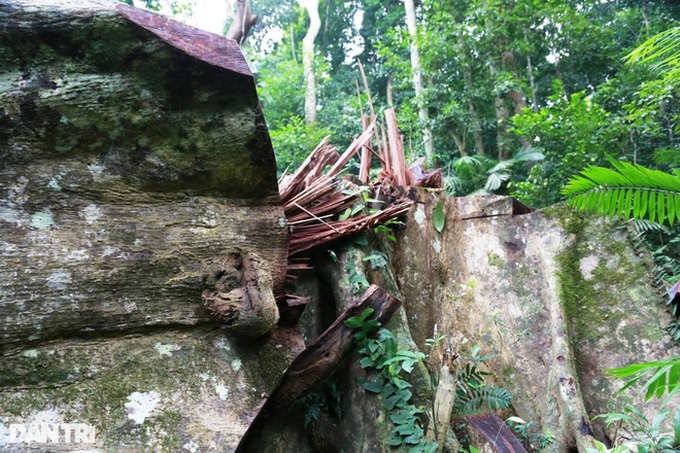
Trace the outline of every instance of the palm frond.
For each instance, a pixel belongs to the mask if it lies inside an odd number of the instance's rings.
[[[485,184],[484,189],[485,191],[492,192],[498,189],[502,184],[504,182],[510,179],[511,175],[507,173],[493,172],[495,173],[490,173]]]
[[[480,166],[482,162],[481,161],[478,157],[472,156],[463,156],[459,158],[458,158],[453,161],[453,166],[458,167],[462,165],[467,165]]]
[[[522,147],[512,159],[517,162],[538,161],[544,160],[545,156],[541,150],[541,149],[530,146]]]
[[[665,31],[654,35],[631,52],[626,59],[627,64],[635,64],[654,63],[654,67],[659,70],[673,70],[680,66],[680,27],[673,27]]]
[[[659,149],[654,152],[654,160],[657,164],[664,165],[668,165],[675,168],[676,171],[680,165],[680,149]]]
[[[500,161],[488,170],[487,173],[490,174],[502,172],[511,169],[513,165],[516,161],[514,159],[510,159],[508,160],[502,160]]]
[[[594,212],[612,217],[616,216],[626,219],[640,219],[647,218],[650,222],[668,223],[672,226],[676,220],[680,220],[680,177],[660,171],[619,161],[609,156],[613,169],[591,166],[582,171],[580,175],[572,177],[562,190],[562,194],[568,197],[569,204],[578,209]]]

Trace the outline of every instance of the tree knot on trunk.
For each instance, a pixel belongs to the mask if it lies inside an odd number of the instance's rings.
[[[279,318],[278,310],[273,292],[273,283],[269,267],[264,259],[255,253],[237,250],[207,264],[203,273],[203,280],[205,288],[202,294],[202,301],[211,314],[226,328],[240,336],[254,337],[266,334],[275,326]]]

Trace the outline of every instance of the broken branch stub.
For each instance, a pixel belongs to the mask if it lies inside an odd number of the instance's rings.
[[[275,326],[279,319],[278,309],[273,294],[273,281],[265,260],[255,253],[245,253],[240,251],[231,253],[224,258],[210,264],[204,274],[204,281],[208,287],[202,293],[203,303],[208,310],[224,327],[238,335],[250,337],[256,337],[267,333]]]

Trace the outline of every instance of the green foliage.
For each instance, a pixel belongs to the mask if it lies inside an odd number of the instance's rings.
[[[528,422],[518,417],[514,416],[508,418],[506,422],[512,431],[528,451],[540,451],[555,442],[555,437],[551,432],[541,433],[533,433],[531,429],[533,422],[529,421]]]
[[[381,396],[385,407],[390,412],[389,417],[394,426],[388,438],[388,445],[409,447],[409,453],[431,453],[436,451],[437,444],[426,441],[423,418],[425,414],[423,407],[417,407],[410,403],[412,385],[402,377],[404,373],[411,373],[414,367],[426,357],[423,353],[399,348],[394,333],[382,327],[376,332],[380,324],[370,318],[374,310],[368,308],[359,315],[346,320],[345,325],[356,330],[353,338],[361,367],[374,372],[375,378],[362,383],[362,387],[367,391]]]
[[[656,284],[660,287],[671,286],[666,303],[674,319],[666,329],[676,342],[680,342],[680,304],[676,303],[674,296],[676,292],[672,290],[673,285],[680,281],[680,223],[677,223],[672,227],[643,219],[632,220],[632,224],[637,234],[632,240],[635,247],[643,246],[647,248],[655,261],[655,266],[653,270],[653,274]]]
[[[650,222],[668,222],[671,226],[680,215],[680,176],[618,161],[610,157],[609,161],[616,170],[592,166],[582,171],[581,175],[573,177],[562,190],[563,194],[569,197],[570,204],[579,209],[595,212],[604,215],[638,219],[648,218]]]
[[[453,408],[454,412],[458,414],[468,414],[479,413],[485,409],[493,411],[507,409],[510,405],[512,401],[512,395],[505,389],[485,382],[485,377],[491,374],[480,369],[481,365],[493,356],[487,355],[480,355],[480,345],[475,345],[468,354],[461,356],[467,362],[461,368],[458,375],[458,386],[456,392],[456,396]]]
[[[440,233],[443,231],[445,225],[446,217],[444,211],[442,202],[440,200],[436,205],[433,211],[433,225],[436,231]]]
[[[331,414],[338,420],[342,418],[344,412],[343,405],[342,390],[336,381],[325,381],[318,390],[313,391],[295,401],[291,407],[304,407],[304,424],[305,428],[313,421],[317,420],[323,411]]]
[[[529,162],[538,162],[544,160],[545,157],[539,149],[528,146],[523,148],[511,158],[506,160],[502,160],[497,163],[487,171],[488,177],[483,190],[491,193],[496,192],[505,183],[510,180],[513,175],[513,169],[517,167],[517,164]]]
[[[598,444],[597,449],[592,452],[626,452],[649,453],[680,453],[680,409],[676,411],[672,421],[672,432],[665,432],[663,425],[670,414],[670,410],[664,410],[656,413],[650,422],[638,408],[627,406],[622,413],[609,413],[599,415],[595,418],[603,419],[608,426],[617,425],[617,431],[624,430],[630,433],[631,438],[611,450],[607,450]]]
[[[650,38],[635,49],[627,56],[627,64],[643,64],[652,63],[654,69],[664,75],[669,82],[680,83],[680,27],[676,26],[655,35]]]
[[[627,379],[627,384],[620,390],[623,391],[646,378],[646,381],[639,392],[645,392],[645,399],[648,400],[653,397],[660,398],[667,394],[666,400],[668,400],[680,392],[680,357],[675,357],[670,359],[636,364],[607,370],[610,375],[618,378]]]
[[[354,250],[353,248],[354,244],[360,243],[360,245],[367,245],[368,242],[364,236],[358,236],[354,238],[354,242],[345,245],[345,249],[349,255],[346,265],[346,271],[351,288],[352,294],[356,295],[361,293],[367,289],[370,285],[362,269],[356,265],[354,256]]]
[[[396,243],[397,239],[394,232],[394,229],[403,226],[403,222],[402,222],[397,218],[392,218],[382,224],[377,226],[373,228],[374,233],[392,243]],[[389,246],[389,243],[386,244]]]
[[[310,126],[306,125],[303,118],[296,116],[291,116],[289,120],[285,122],[278,128],[269,130],[273,148],[276,152],[277,160],[277,171],[280,176],[287,170],[289,173],[295,170],[304,160],[309,154],[328,134],[328,130],[312,125]]]
[[[561,199],[560,188],[574,175],[587,165],[600,165],[606,163],[606,155],[620,148],[620,143],[626,132],[619,122],[584,92],[567,95],[561,82],[555,81],[554,92],[549,98],[550,104],[536,112],[527,109],[512,119],[512,129],[515,134],[531,140],[542,149],[546,159],[532,167],[526,181],[515,184],[512,189],[512,193],[527,205],[541,207],[556,203]]]
[[[628,453],[632,451],[628,446],[624,445],[620,445],[610,449],[606,447],[603,443],[593,439],[594,444],[597,448],[588,448],[586,453]]]
[[[161,0],[143,0],[137,3],[147,9],[154,11],[161,12],[174,17],[182,17],[180,16],[189,17],[192,13],[192,4],[193,3],[179,0],[169,0],[165,1]],[[135,6],[133,0],[118,0],[131,6]]]

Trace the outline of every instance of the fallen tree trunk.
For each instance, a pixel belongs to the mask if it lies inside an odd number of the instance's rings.
[[[236,452],[262,451],[262,447],[256,449],[253,444],[255,438],[267,423],[268,419],[314,388],[337,371],[346,360],[350,351],[355,330],[343,324],[347,319],[360,315],[365,309],[374,309],[371,318],[385,325],[400,306],[400,301],[376,285],[371,285],[359,301],[355,302],[336,319],[331,326],[311,343],[289,366],[280,383],[268,398],[239,444]]]

